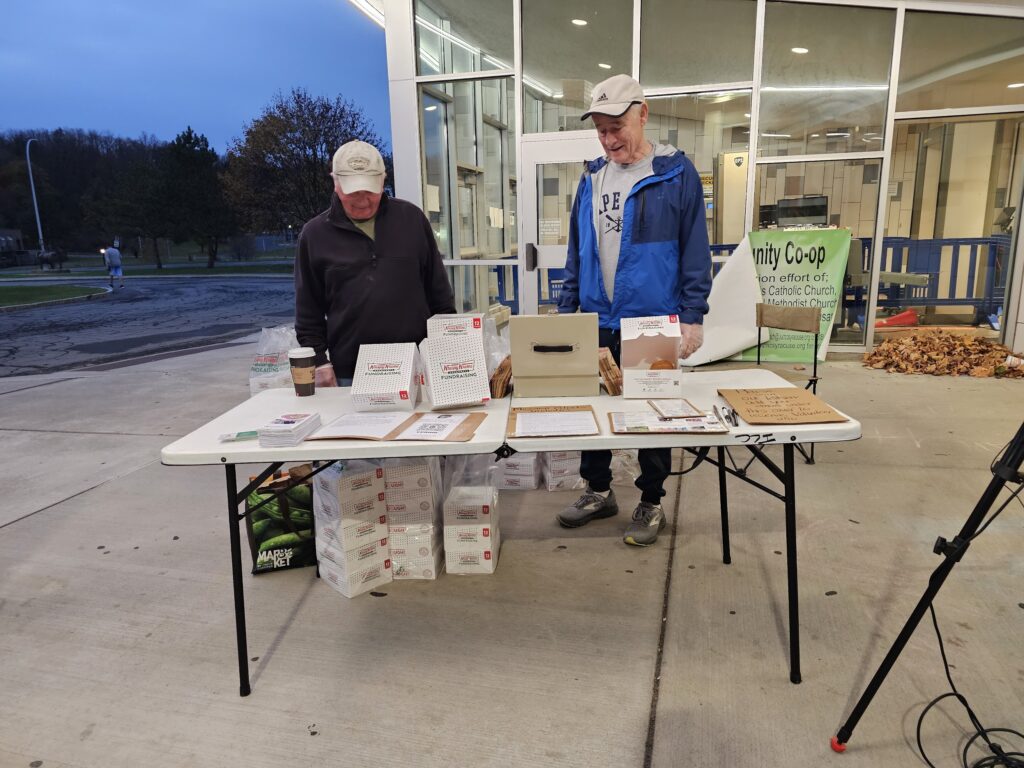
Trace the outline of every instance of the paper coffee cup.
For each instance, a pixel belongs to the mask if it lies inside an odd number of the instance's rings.
[[[288,354],[292,378],[296,396],[312,396],[315,392],[315,352],[313,348],[307,347],[300,347],[289,350]]]

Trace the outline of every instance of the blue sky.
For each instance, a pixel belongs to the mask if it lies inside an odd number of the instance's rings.
[[[145,132],[168,141],[188,125],[208,137],[212,147],[223,154],[232,138],[241,136],[244,124],[259,115],[276,91],[302,86],[315,95],[343,96],[362,108],[386,143],[391,145],[384,31],[346,0],[94,0],[20,0],[10,4],[0,29],[0,130],[73,128],[90,129],[134,138]]]

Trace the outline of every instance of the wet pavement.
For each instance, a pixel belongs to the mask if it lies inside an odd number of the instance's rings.
[[[0,313],[0,377],[71,370],[153,354],[194,348],[236,339],[270,326],[293,323],[294,293],[291,275],[261,277],[227,276],[220,278],[153,278],[129,279],[125,287],[87,301],[39,306]],[[106,279],[75,279],[74,285],[106,285]]]

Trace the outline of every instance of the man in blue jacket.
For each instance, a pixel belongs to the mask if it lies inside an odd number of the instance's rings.
[[[643,134],[649,111],[639,82],[622,73],[594,86],[591,106],[581,119],[592,118],[606,156],[587,163],[578,187],[571,215],[565,279],[558,311],[598,313],[600,341],[619,361],[621,317],[678,315],[682,337],[682,358],[691,355],[703,342],[703,319],[711,286],[711,265],[702,186],[693,164],[682,151],[668,145],[653,146]],[[665,481],[671,469],[671,449],[643,449],[639,451],[641,499],[623,536],[627,544],[642,546],[653,544],[666,521],[661,504]],[[582,453],[581,474],[589,486],[580,498],[556,517],[563,527],[571,528],[618,514],[618,507],[611,486],[611,451],[589,451]]]

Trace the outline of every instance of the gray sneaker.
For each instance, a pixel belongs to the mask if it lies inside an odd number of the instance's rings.
[[[618,513],[618,506],[615,498],[614,491],[609,490],[607,497],[595,493],[588,487],[582,496],[573,504],[567,507],[556,516],[558,523],[564,528],[574,528],[584,526],[592,520],[611,517]]]
[[[659,534],[666,522],[665,514],[661,506],[641,501],[634,511],[632,521],[625,531],[623,539],[626,544],[638,546],[648,546],[655,543]]]

